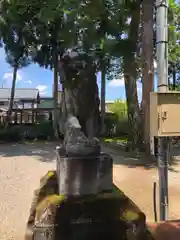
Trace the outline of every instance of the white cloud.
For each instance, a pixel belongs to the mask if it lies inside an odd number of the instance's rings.
[[[27,84],[32,84],[32,81],[31,80],[27,80],[23,82]]]
[[[6,72],[5,74],[4,72],[3,79],[7,81],[7,80],[11,80],[12,82],[13,76],[13,72]],[[20,71],[18,71],[17,74],[16,80],[17,82],[22,80],[22,75]]]
[[[39,90],[40,95],[45,95],[47,93],[46,89],[47,91],[47,86],[45,85],[39,85],[35,88]]]
[[[117,87],[124,86],[124,78],[122,77],[119,79],[114,79],[111,81],[110,81],[108,85],[111,87]]]

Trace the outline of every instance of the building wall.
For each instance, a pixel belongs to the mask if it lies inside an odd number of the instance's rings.
[[[115,102],[111,101],[113,102],[110,101],[107,101],[105,104],[105,111],[108,112],[110,111],[109,107],[111,107],[109,106]],[[99,107],[100,111],[101,109],[101,104]]]
[[[6,108],[8,105],[8,100],[7,102],[1,101],[0,102],[0,107],[2,108]]]
[[[15,101],[13,105],[14,110],[16,108],[22,109],[23,107],[23,103],[20,101]],[[0,101],[0,108],[2,108],[7,109],[9,105],[9,101]],[[24,103],[24,108],[32,108],[32,103],[30,102],[26,102],[28,103]],[[35,102],[33,105],[34,108],[37,108],[37,104]]]
[[[37,105],[38,108],[52,108],[53,110],[53,99],[51,98],[47,98],[43,99],[40,99],[40,103],[38,104]],[[106,112],[107,111],[109,111],[109,106],[115,102],[111,101],[113,102],[107,101],[105,105]],[[62,95],[62,92],[58,92],[58,103],[60,104],[61,99]]]
[[[49,98],[50,99],[46,98],[48,99],[43,99],[41,100],[40,98],[40,103],[38,103],[37,107],[40,108],[52,108],[53,110],[53,99]]]

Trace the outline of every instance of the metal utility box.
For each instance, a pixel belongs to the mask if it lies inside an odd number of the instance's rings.
[[[174,91],[168,91],[170,92],[163,93],[151,92],[150,95],[150,135],[153,136],[163,137],[168,136],[180,136],[180,92]]]

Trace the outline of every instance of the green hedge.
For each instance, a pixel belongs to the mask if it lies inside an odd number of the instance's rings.
[[[126,116],[119,118],[117,114],[113,113],[106,113],[105,120],[105,126],[106,130],[104,135],[106,136],[104,137],[120,136],[124,136],[128,134],[128,120]]]
[[[51,123],[52,122],[46,121],[39,124],[29,124],[15,125],[11,125],[7,128],[4,128],[0,127],[0,141],[3,142],[11,142],[25,140],[36,140],[34,139],[41,140],[45,140],[52,139],[54,134],[53,133],[53,127]]]
[[[35,135],[36,133],[36,138],[40,140],[48,140],[48,138],[53,138],[54,134],[53,127],[52,123],[48,121],[45,121],[39,124],[36,124],[35,128],[34,129]]]
[[[119,120],[118,121],[117,125],[116,126],[116,130],[114,134],[116,136],[124,136],[128,135],[128,119],[125,117]]]
[[[11,128],[7,128],[5,129],[1,129],[0,132],[0,141],[7,142],[9,142],[20,141],[22,137],[21,136],[20,131],[17,130],[19,129]]]

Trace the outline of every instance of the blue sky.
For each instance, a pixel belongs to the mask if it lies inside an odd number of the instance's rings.
[[[35,64],[31,64],[31,65],[25,68],[19,70],[17,76],[17,80],[16,87],[19,88],[38,88],[41,96],[52,96],[53,75],[52,71],[41,68],[37,65]],[[111,81],[107,81],[106,86],[106,101],[112,101],[118,99],[118,98],[125,99],[124,79],[121,77],[118,79],[114,79]],[[12,81],[12,68],[6,63],[5,58],[5,54],[3,48],[0,48],[0,87],[11,87]],[[141,99],[141,83],[137,83],[139,99]],[[98,85],[100,90],[100,83],[101,75],[102,74],[98,73],[97,78]]]

